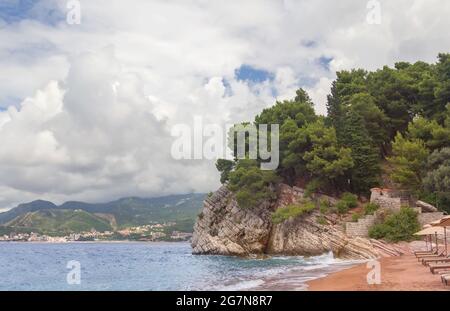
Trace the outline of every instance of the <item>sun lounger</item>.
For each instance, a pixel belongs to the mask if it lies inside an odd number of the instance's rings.
[[[438,271],[437,274],[439,274],[441,277],[441,281],[444,282],[444,277],[450,276],[450,270],[440,270],[442,271]]]
[[[444,284],[446,279],[446,278],[450,277],[450,275],[449,271],[444,272],[446,273],[437,272],[439,273],[441,277],[441,280]]]
[[[444,255],[444,251],[443,251],[438,254],[432,254],[420,255],[416,256],[419,262],[423,260],[421,259],[428,258],[436,258],[443,257]]]
[[[434,262],[450,262],[450,258],[448,257],[443,256],[443,257],[430,258],[426,258],[422,259],[422,263],[423,265],[427,265]]]
[[[442,270],[437,272],[442,275],[443,274],[449,274],[450,276],[450,269],[446,269],[448,270]]]
[[[435,254],[438,253],[434,250],[432,251],[420,251],[414,252],[414,254],[417,258],[418,255]]]
[[[437,263],[435,264],[429,264],[430,270],[434,275],[437,271],[437,270],[448,269],[450,269],[450,263]]]
[[[448,286],[450,282],[450,274],[444,274],[446,275],[441,275],[441,280],[444,284]]]
[[[437,255],[437,253],[435,252],[431,252],[427,253],[420,253],[414,254],[416,258],[421,257],[419,256],[433,255]]]

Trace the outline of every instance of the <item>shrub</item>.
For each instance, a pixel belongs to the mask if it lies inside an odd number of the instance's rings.
[[[318,216],[316,219],[317,223],[321,225],[326,225],[328,224],[327,221],[324,216]]]
[[[291,204],[285,207],[279,208],[272,214],[272,219],[273,223],[277,224],[282,222],[290,218],[294,218],[300,216],[313,210],[315,207],[314,203],[310,201],[309,201],[299,204]]]
[[[337,210],[339,214],[343,214],[347,213],[350,208],[358,207],[357,206],[358,202],[357,200],[357,196],[353,194],[346,192],[341,197],[341,199],[336,205]]]
[[[374,203],[369,203],[364,206],[364,214],[367,215],[372,215],[379,209],[379,205]]]
[[[352,216],[352,220],[353,222],[357,222],[361,217],[362,216],[361,213],[354,213]]]
[[[276,194],[273,189],[272,185],[277,183],[279,179],[274,171],[261,170],[257,161],[253,160],[240,160],[236,166],[236,169],[229,174],[229,181],[228,188],[235,193],[238,204],[240,208],[251,208],[256,206],[265,200],[271,200],[276,198]]]
[[[327,214],[329,212],[330,208],[330,202],[326,199],[321,199],[319,202],[319,208],[321,213],[323,214]]]
[[[374,239],[380,239],[385,238],[389,229],[388,226],[383,223],[382,223],[372,226],[369,230],[369,237],[373,238]]]
[[[349,208],[348,204],[344,201],[340,200],[342,201],[340,201],[336,204],[336,208],[339,214],[344,214],[348,212]]]
[[[411,208],[403,207],[400,212],[387,216],[383,223],[374,225],[369,231],[369,237],[376,239],[385,239],[391,242],[405,241],[409,241],[414,239],[414,233],[420,229],[420,225],[417,218],[418,213]]]
[[[312,197],[312,196],[320,187],[320,181],[316,179],[313,179],[306,185],[305,190],[305,194],[304,192],[305,197]]]
[[[350,208],[354,208],[358,206],[357,196],[351,193],[347,192],[345,192],[341,197],[341,201],[342,201],[346,202],[348,207]]]

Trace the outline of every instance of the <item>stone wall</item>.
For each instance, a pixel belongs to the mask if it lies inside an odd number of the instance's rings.
[[[432,212],[428,213],[421,213],[418,215],[418,219],[421,226],[432,222],[440,219],[444,217],[444,213],[442,212]]]
[[[373,216],[369,215],[359,219],[357,222],[347,222],[345,226],[346,234],[350,237],[367,237],[370,227],[374,225],[378,217],[380,212],[388,210],[394,212],[398,212],[402,206],[408,205],[418,212],[418,220],[421,226],[442,218],[445,215],[441,212],[422,212],[422,207],[416,207],[410,200],[408,203],[408,196],[403,192],[394,191],[389,189],[373,188],[375,189],[371,189],[371,195],[370,202],[377,204],[381,207]]]
[[[347,222],[345,227],[346,233],[349,237],[367,237],[369,229],[375,224],[379,213],[375,213],[375,215],[369,215],[361,218],[356,222]],[[445,214],[442,212],[420,213],[420,208],[414,208],[418,213],[418,220],[421,226],[425,225],[437,220],[441,219]]]
[[[368,215],[366,216],[361,218],[356,222],[347,222],[346,225],[346,232],[347,236],[352,237],[366,237],[368,236],[368,232],[371,226],[375,224],[377,217],[376,215]]]
[[[371,188],[371,193],[370,202],[373,203],[378,204],[382,209],[394,211],[394,212],[399,211],[401,207],[404,202],[401,197],[397,196],[394,192],[389,189],[373,188],[372,190]]]

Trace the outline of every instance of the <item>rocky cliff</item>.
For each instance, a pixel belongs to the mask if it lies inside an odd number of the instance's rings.
[[[271,203],[267,202],[253,209],[240,209],[232,193],[224,186],[205,200],[203,209],[199,216],[195,225],[192,246],[194,254],[213,254],[246,256],[251,255],[277,254],[294,255],[317,255],[331,251],[336,257],[348,259],[366,259],[375,258],[387,253],[394,254],[400,253],[391,247],[380,242],[376,242],[363,238],[351,238],[346,236],[336,216],[329,215],[325,218],[317,211],[276,224],[272,223],[271,215],[273,211],[294,202],[303,197],[303,189],[280,184],[278,191],[278,201]],[[320,216],[323,221],[318,221]]]

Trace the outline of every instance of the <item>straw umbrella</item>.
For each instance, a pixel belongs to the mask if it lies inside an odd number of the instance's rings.
[[[434,251],[433,250],[433,244],[429,235],[426,235],[425,238],[425,246],[427,249],[428,251],[428,239],[430,242],[430,252]],[[429,224],[427,224],[423,226],[422,229],[430,228],[432,226]]]
[[[428,240],[430,243],[430,250],[432,253],[433,249],[433,241],[431,241],[431,236],[429,235],[425,235],[425,246],[428,251]],[[427,225],[423,225],[422,229],[430,228],[432,226],[429,224],[425,224]]]
[[[444,228],[443,228],[439,226],[433,226],[421,230],[415,233],[414,235],[423,236],[430,236],[430,241],[432,235],[435,235],[436,239],[436,250],[438,250],[438,235],[443,235],[444,233]]]
[[[431,236],[427,235],[425,237],[426,247],[427,251],[428,249],[428,242],[430,242],[430,251],[433,251],[432,243],[431,238]],[[431,227],[431,225],[429,224],[425,224],[423,227],[423,229]]]
[[[432,225],[438,227],[443,228],[444,235],[445,251],[446,256],[448,256],[447,245],[447,240],[446,227],[449,226],[450,226],[450,216],[444,216],[443,218],[438,221],[432,223]]]

